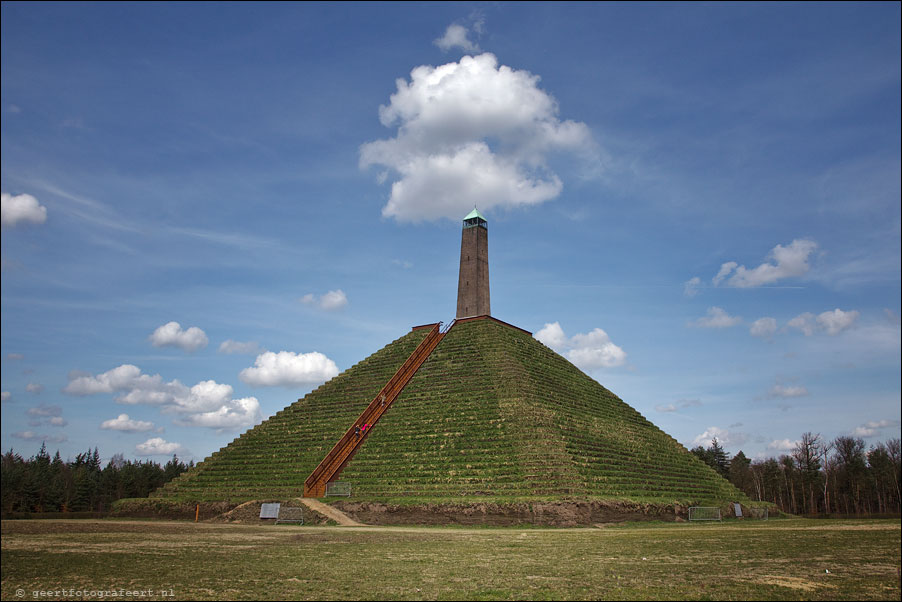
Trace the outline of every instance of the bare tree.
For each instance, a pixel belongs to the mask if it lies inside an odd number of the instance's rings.
[[[829,482],[829,478],[832,466],[830,459],[830,454],[834,447],[834,443],[825,441],[820,444],[818,449],[820,454],[823,459],[824,481],[823,489],[824,503],[824,511],[826,514],[830,514]]]
[[[805,495],[805,486],[807,486],[809,511],[812,515],[817,512],[817,506],[814,495],[814,485],[819,475],[820,467],[820,453],[819,448],[820,438],[820,434],[814,434],[807,432],[802,435],[801,441],[797,442],[793,452],[793,456],[798,465],[803,477],[803,498]]]

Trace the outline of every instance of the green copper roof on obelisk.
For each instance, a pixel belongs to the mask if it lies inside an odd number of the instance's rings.
[[[474,208],[468,215],[463,218],[464,221],[471,219],[478,218],[487,221],[485,217],[479,213],[479,212],[474,206]]]

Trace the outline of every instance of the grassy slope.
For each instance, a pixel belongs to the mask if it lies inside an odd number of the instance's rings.
[[[487,319],[456,324],[381,420],[340,478],[352,482],[356,498],[473,498],[576,497],[658,502],[746,501],[744,496],[623,401],[526,333]],[[303,481],[425,335],[424,329],[402,337],[255,427],[181,477],[154,493],[155,497],[189,500],[248,500],[299,495]]]
[[[515,497],[567,495],[663,502],[746,501],[745,496],[616,396],[527,334],[488,319],[456,324],[408,386],[343,473],[342,480],[352,481],[356,495],[439,497],[464,496],[498,496]]]

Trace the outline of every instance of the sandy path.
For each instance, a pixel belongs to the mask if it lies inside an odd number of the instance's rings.
[[[314,499],[310,498],[302,498],[301,502],[311,509],[322,514],[335,521],[340,525],[345,526],[363,526],[362,524],[355,521],[345,514],[340,511]]]

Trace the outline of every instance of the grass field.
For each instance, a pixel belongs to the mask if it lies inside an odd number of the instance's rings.
[[[847,521],[790,519],[707,524],[637,523],[582,529],[477,529],[421,527],[340,527],[260,526],[151,521],[73,520],[2,521],[2,600],[131,598],[135,599],[467,599],[648,599],[899,600],[900,520]]]

